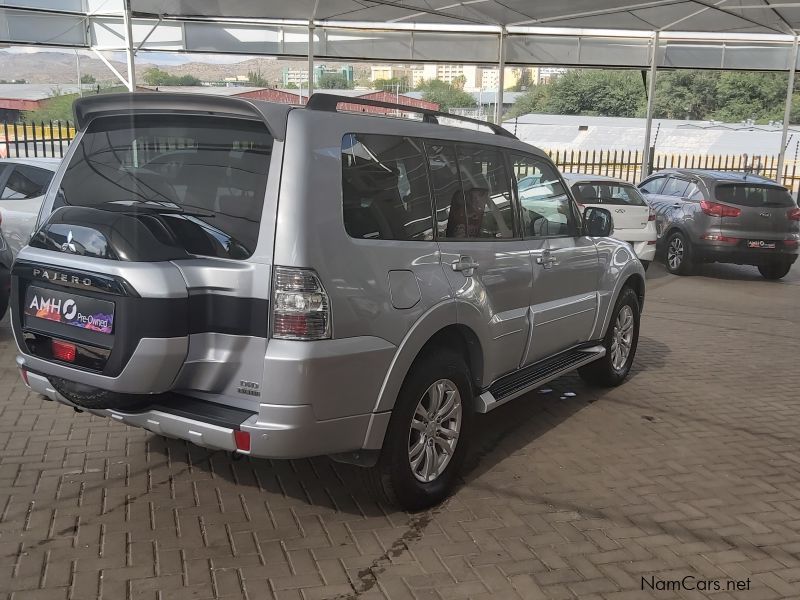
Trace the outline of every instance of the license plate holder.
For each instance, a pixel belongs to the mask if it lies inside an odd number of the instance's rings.
[[[777,248],[777,242],[773,241],[761,240],[747,240],[747,247],[750,249],[764,249],[773,250]]]
[[[83,329],[109,335],[113,333],[114,314],[115,306],[113,302],[36,286],[29,286],[25,294],[24,314],[26,318],[43,321],[56,322]]]

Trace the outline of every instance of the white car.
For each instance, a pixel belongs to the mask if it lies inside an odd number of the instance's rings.
[[[568,173],[564,176],[583,212],[585,207],[596,206],[611,211],[614,222],[614,231],[611,236],[629,243],[646,270],[655,256],[657,236],[655,213],[635,186],[620,179],[604,176],[576,173]]]
[[[7,243],[14,256],[26,245],[31,234],[46,191],[61,161],[55,158],[14,158],[0,160],[0,225]]]

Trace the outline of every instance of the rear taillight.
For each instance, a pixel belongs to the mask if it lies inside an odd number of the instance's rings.
[[[791,239],[787,240],[784,240],[784,247],[790,249],[797,249],[800,245],[800,241],[799,243],[797,239]]]
[[[648,221],[655,221],[656,219],[656,215],[655,211],[651,208],[650,207]]]
[[[787,217],[789,220],[800,221],[800,208],[792,208],[787,211]]]
[[[719,217],[739,217],[741,213],[741,209],[726,205],[705,200],[701,200],[700,205],[702,211],[707,215]]]
[[[54,339],[51,342],[51,351],[54,359],[66,362],[74,362],[76,357],[76,348],[75,344],[70,343]]]
[[[312,270],[286,267],[275,267],[274,274],[272,326],[273,337],[282,339],[301,340],[316,340],[330,338],[330,308],[329,299],[317,275]]]
[[[240,430],[236,430],[234,433],[234,437],[237,450],[244,452],[249,452],[251,448],[251,437],[249,432]]]

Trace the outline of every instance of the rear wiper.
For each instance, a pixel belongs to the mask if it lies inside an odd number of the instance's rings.
[[[215,218],[215,213],[202,208],[189,205],[179,205],[171,202],[152,200],[126,200],[122,201],[109,201],[100,204],[103,206],[112,206],[120,209],[120,212],[131,209],[136,212],[140,208],[148,211],[160,214],[175,214],[189,216],[208,218]],[[193,210],[186,210],[184,206],[189,208]]]

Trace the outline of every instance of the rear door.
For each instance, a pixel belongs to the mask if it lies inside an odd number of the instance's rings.
[[[588,340],[595,321],[598,305],[597,290],[598,286],[599,264],[596,247],[591,239],[580,234],[580,218],[576,206],[554,166],[545,159],[538,156],[514,153],[511,157],[514,172],[519,180],[534,173],[538,176],[538,185],[517,190],[520,206],[522,230],[531,256],[533,272],[533,289],[531,305],[532,330],[523,363],[530,364],[546,358]]]
[[[444,142],[425,142],[430,168],[431,182],[436,202],[437,235],[442,264],[454,295],[459,302],[459,321],[480,329],[484,347],[486,383],[519,367],[528,339],[528,311],[531,295],[531,265],[527,245],[518,233],[509,172],[506,168],[504,153],[496,147]]]
[[[597,206],[607,209],[612,213],[616,238],[625,230],[640,230],[646,228],[651,210],[637,189],[632,186],[611,181],[600,181],[579,182],[573,185],[571,189],[577,201],[584,206]]]
[[[796,205],[784,187],[744,182],[742,183],[718,183],[714,192],[716,201],[734,207],[741,212],[736,216],[722,216],[720,228],[723,235],[742,239],[746,248],[771,250],[780,246],[780,241],[785,239],[789,233],[797,232],[797,221],[791,221],[786,213]]]

